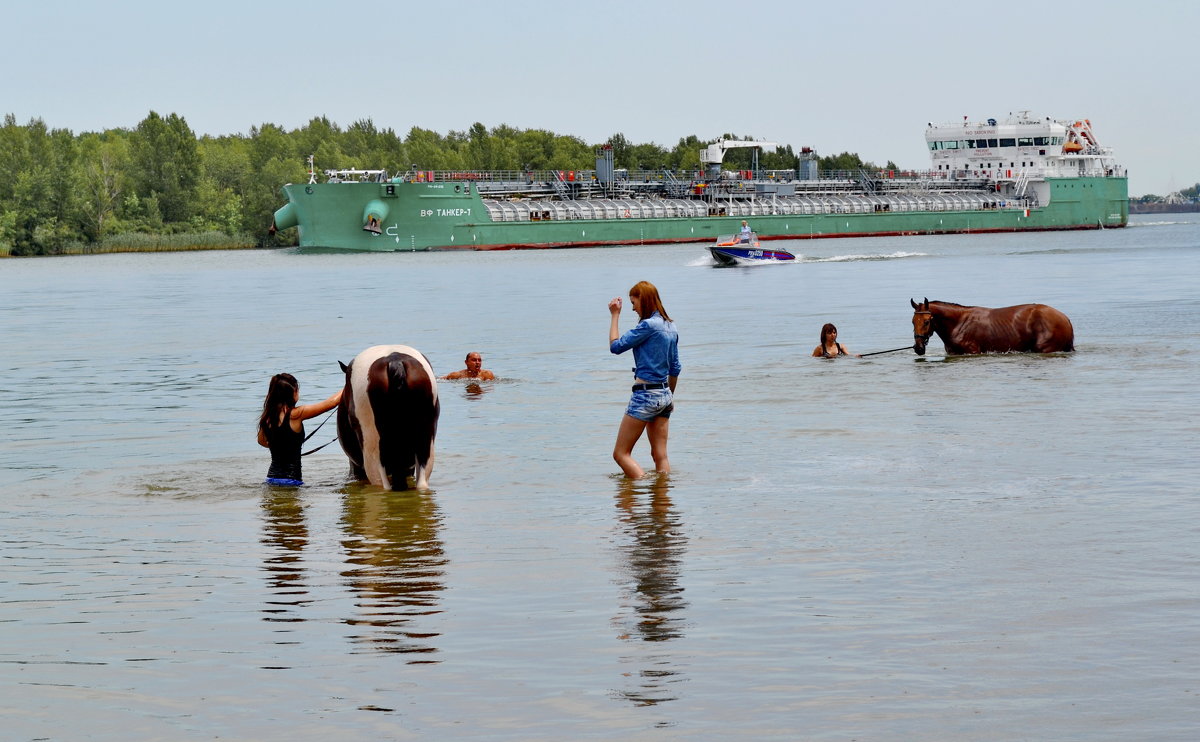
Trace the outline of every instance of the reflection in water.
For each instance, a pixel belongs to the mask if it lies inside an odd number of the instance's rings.
[[[262,503],[264,519],[263,544],[273,549],[273,553],[264,560],[264,568],[268,574],[268,589],[271,597],[266,602],[264,621],[293,622],[305,620],[295,612],[311,602],[305,582],[302,551],[310,538],[304,516],[306,507],[300,496],[300,488],[268,487]]]
[[[437,598],[444,587],[442,580],[446,562],[439,536],[441,515],[430,494],[417,492],[382,492],[373,487],[363,491],[347,490],[342,521],[348,569],[341,574],[357,598],[356,605],[362,615],[345,620],[348,625],[363,628],[362,633],[351,634],[349,638],[367,650],[425,655],[435,653],[438,649],[429,642],[440,634],[419,631],[419,617],[441,613]],[[414,659],[410,663],[435,661],[428,658]]]
[[[657,475],[652,478],[637,480],[621,479],[616,498],[619,524],[628,544],[623,548],[624,570],[628,577],[624,590],[620,614],[616,617],[622,641],[659,643],[682,637],[685,623],[684,610],[687,606],[679,581],[681,564],[686,545],[679,514],[673,507],[669,494],[669,475]],[[677,697],[669,686],[684,679],[672,657],[664,651],[658,650],[644,655],[638,653],[621,658],[624,663],[636,663],[643,666],[641,670],[625,674],[638,680],[636,687],[620,692],[620,696],[639,705],[650,705],[673,700]]]

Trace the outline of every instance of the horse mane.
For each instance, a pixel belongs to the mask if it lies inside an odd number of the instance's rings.
[[[931,300],[930,304],[936,303],[955,307],[964,308],[975,308],[975,305],[963,305],[958,303],[938,300]]]

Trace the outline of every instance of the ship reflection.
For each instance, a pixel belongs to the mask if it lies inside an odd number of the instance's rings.
[[[310,538],[305,518],[306,506],[298,488],[268,487],[262,503],[264,524],[261,542],[271,550],[264,562],[269,596],[265,603],[263,620],[271,622],[297,622],[305,620],[297,611],[313,601],[308,596],[302,553]]]
[[[663,643],[684,636],[686,603],[679,583],[682,561],[687,543],[682,527],[682,521],[669,496],[670,482],[668,475],[659,475],[651,479],[635,480],[621,479],[616,497],[618,521],[626,543],[622,550],[624,580],[620,613],[616,618],[620,639],[629,643],[630,653],[622,657],[622,663],[639,667],[623,674],[631,680],[631,687],[619,692],[620,697],[641,706],[652,705],[677,699],[674,685],[685,680],[676,661]],[[634,644],[639,641],[654,643],[654,649],[644,644]]]
[[[430,656],[438,651],[432,641],[440,634],[422,626],[423,618],[440,613],[439,594],[445,589],[442,580],[446,560],[439,537],[441,514],[430,494],[415,492],[382,492],[374,488],[363,488],[367,491],[346,490],[342,521],[347,568],[341,574],[354,595],[360,615],[345,620],[346,624],[357,629],[347,637],[363,651],[411,654],[410,663],[437,662]]]

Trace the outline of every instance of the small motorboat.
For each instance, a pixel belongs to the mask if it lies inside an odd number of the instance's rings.
[[[783,262],[795,260],[795,255],[783,249],[763,248],[760,244],[757,234],[752,232],[748,240],[740,239],[739,235],[723,235],[718,237],[715,244],[709,247],[710,252],[719,265],[728,266],[767,262]]]

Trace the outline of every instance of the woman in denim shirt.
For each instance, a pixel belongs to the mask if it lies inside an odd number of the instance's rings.
[[[632,349],[635,363],[632,395],[619,429],[612,456],[628,477],[639,478],[645,473],[633,458],[632,450],[643,431],[647,431],[652,456],[658,473],[670,472],[667,448],[670,416],[673,410],[673,395],[681,368],[678,353],[678,335],[673,322],[667,314],[656,287],[647,281],[641,281],[629,290],[631,307],[641,320],[637,326],[623,335],[619,333],[618,325],[622,304],[621,297],[613,298],[608,305],[611,317],[609,339],[611,352],[616,355]]]

